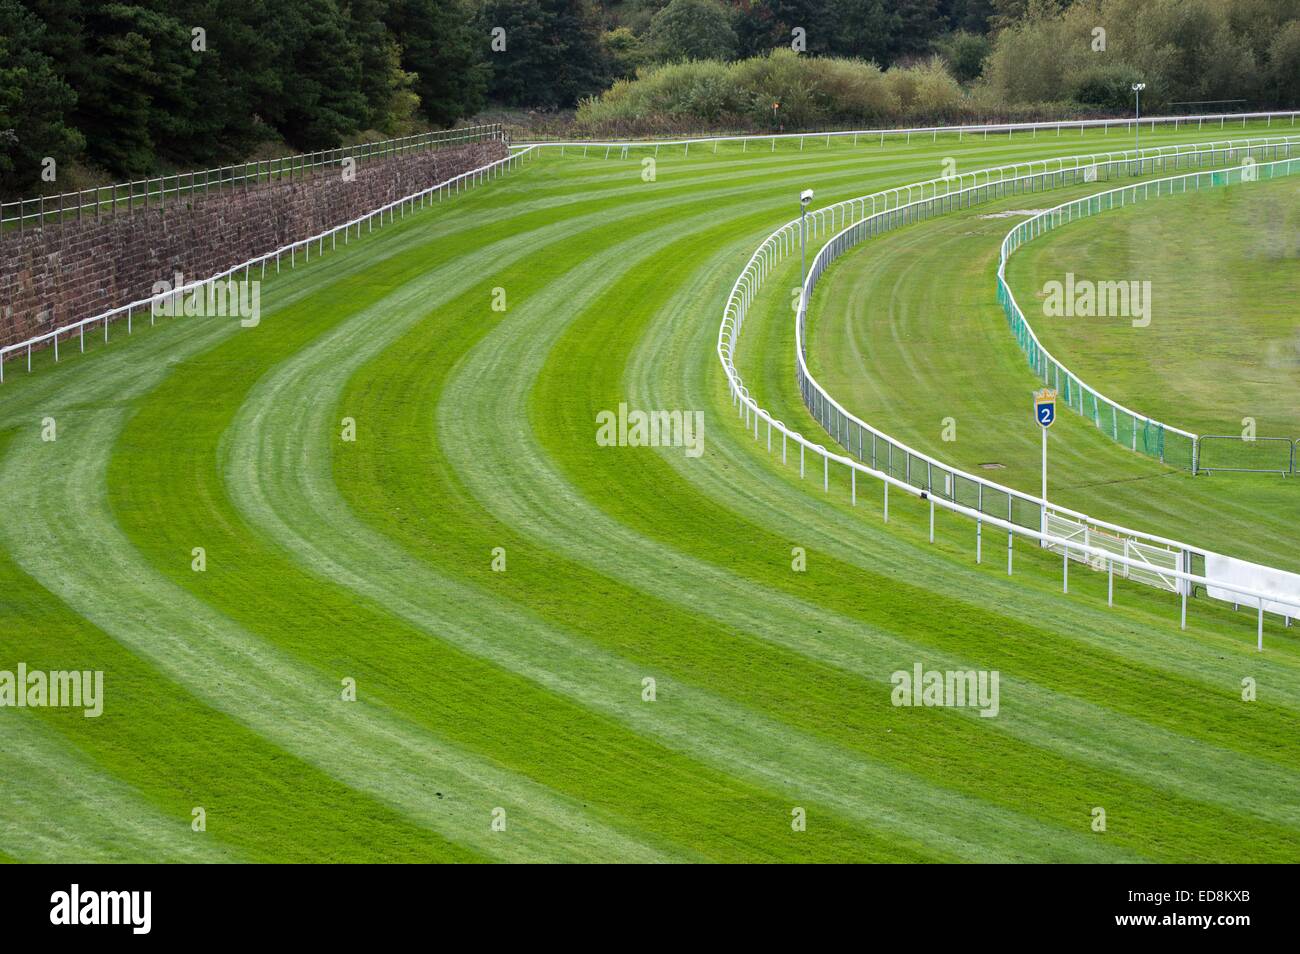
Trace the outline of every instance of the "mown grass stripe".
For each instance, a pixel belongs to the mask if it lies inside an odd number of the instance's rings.
[[[557,798],[364,703],[342,703],[338,676],[302,666],[158,575],[132,548],[111,517],[102,486],[107,453],[122,421],[108,412],[95,412],[60,436],[54,470],[60,479],[39,481],[29,469],[36,456],[9,454],[0,477],[23,516],[2,530],[8,547],[22,568],[97,626],[156,665],[202,701],[234,716],[259,734],[344,782],[399,809],[410,819],[470,850],[450,849],[452,858],[479,853],[504,859],[605,857],[612,840],[616,857],[638,857],[636,844],[619,841],[584,817],[578,806]],[[516,838],[499,840],[490,829],[491,809],[509,801]],[[57,493],[79,502],[74,521],[45,520]],[[437,790],[452,796],[439,800]]]
[[[339,665],[362,663],[373,726],[401,726],[404,744],[452,743],[460,763],[494,759],[511,783],[540,782],[525,800],[580,799],[590,857],[861,858],[1233,857],[1252,833],[1276,854],[1294,834],[1249,822],[1216,842],[1205,834],[1220,814],[1195,804],[1253,797],[1250,782],[1223,782],[1223,773],[1253,769],[1260,785],[1289,776],[1292,754],[1265,749],[1280,714],[1271,703],[1254,711],[1239,754],[1200,742],[1215,706],[1186,734],[1121,714],[1112,739],[1071,741],[1064,730],[1072,716],[1098,721],[1118,711],[1040,677],[1055,670],[1026,647],[1021,661],[1043,667],[1034,679],[1014,683],[1042,711],[1008,727],[1026,754],[1039,745],[1088,766],[1112,753],[1121,759],[1105,789],[1123,794],[1134,761],[1167,743],[1171,754],[1140,775],[1154,785],[1175,785],[1202,754],[1211,768],[1161,824],[1121,808],[1121,837],[1106,841],[1080,831],[1057,808],[1005,811],[989,788],[1016,778],[1012,768],[953,783],[928,762],[971,718],[938,713],[938,745],[903,757],[881,757],[865,739],[863,690],[875,661],[919,643],[888,616],[859,612],[849,593],[933,595],[974,580],[960,605],[992,624],[1006,599],[1051,614],[1050,569],[1029,564],[1013,583],[966,565],[954,535],[942,529],[938,548],[920,547],[905,507],[887,532],[852,526],[848,508],[824,504],[766,459],[729,418],[709,346],[660,366],[654,342],[694,323],[714,325],[721,297],[697,317],[683,296],[719,297],[733,278],[726,254],[699,255],[697,241],[729,242],[738,259],[787,213],[785,191],[815,183],[821,200],[941,172],[934,146],[661,160],[657,184],[641,184],[638,164],[544,162],[273,281],[266,301],[285,323],[261,340],[176,321],[17,381],[0,395],[0,428],[31,428],[47,410],[95,432],[94,466],[52,480],[26,439],[2,468],[45,513],[23,512],[20,568],[8,570],[21,605],[55,606],[42,583],[91,618],[108,600],[122,646],[140,653],[142,671],[167,669],[143,638],[156,599],[193,610],[183,649],[211,626],[241,649],[270,653],[283,669],[334,686]],[[714,467],[690,469],[670,458],[591,468],[574,450],[590,431],[583,402],[613,393],[657,401],[706,399]],[[1155,624],[1160,599],[1109,614],[1093,605],[1072,606],[1040,629],[1044,643],[1064,638],[1107,649],[1202,686],[1215,684],[1215,653],[1237,648],[1217,617],[1180,643]],[[819,584],[794,584],[761,560],[738,560],[698,529],[717,509],[727,544],[782,549],[796,526],[838,555]],[[291,409],[239,407],[278,393],[255,382],[299,348],[332,355],[365,332],[375,337],[361,364],[279,366],[294,386],[278,394]],[[1118,144],[1065,137],[1055,142],[997,142],[945,149],[974,164]],[[490,729],[439,724],[456,710],[528,714],[534,701],[546,715],[506,745]],[[334,421],[345,404],[390,416],[372,430],[377,440],[329,458]],[[150,774],[83,740],[77,750],[158,805],[167,799]],[[483,324],[487,292],[505,275],[513,292],[531,277],[535,300],[494,327]],[[184,571],[187,539],[206,525],[233,567],[203,577]],[[375,839],[380,825],[432,827],[412,799],[391,800],[350,837]],[[501,451],[480,445],[499,424],[492,411],[523,409],[529,430],[505,435],[504,446],[526,452],[485,477]],[[240,448],[264,455],[269,508],[251,525]],[[267,741],[338,774],[329,746],[249,722]],[[681,709],[650,720],[635,692],[647,664],[666,674],[659,685]],[[251,856],[272,855],[297,822],[290,817],[275,831],[242,831],[231,841]],[[971,658],[960,628],[923,633],[934,659]],[[576,293],[567,261],[594,248],[622,250],[585,268],[600,279]],[[1296,675],[1284,652],[1256,670],[1295,700]],[[574,347],[567,334],[606,328],[604,311],[622,320],[595,354]],[[544,411],[553,372],[577,384],[557,422]],[[492,579],[482,548],[487,539],[509,541],[511,573]],[[788,804],[811,793],[812,826],[804,836],[789,832]],[[345,778],[339,805],[364,804],[375,777]],[[203,694],[179,677],[162,691],[181,710]],[[423,705],[418,692],[444,663],[447,698]],[[509,334],[529,338],[527,360],[515,368],[505,359]],[[700,605],[702,587],[720,587],[742,607]],[[774,352],[761,368],[787,389],[786,356]],[[191,440],[167,440],[168,412],[196,429]],[[376,759],[401,764],[391,735],[376,741]],[[611,485],[644,499],[626,509],[603,496]],[[515,499],[513,484],[538,474],[534,501]],[[682,238],[664,243],[653,229],[681,217]],[[544,743],[546,731],[586,734],[585,744]],[[662,767],[663,788],[647,799],[646,766]],[[441,827],[460,842],[432,854],[480,844],[454,825]],[[457,607],[470,606],[483,632],[461,629]],[[219,739],[230,716],[195,716]],[[694,793],[699,795],[679,819],[661,816]],[[590,520],[590,527],[557,526],[555,514]],[[450,439],[475,444],[472,466]],[[497,517],[527,519],[508,535]],[[898,567],[874,566],[883,552],[899,558]],[[534,840],[529,857],[558,857]],[[1285,799],[1262,814],[1287,819]],[[98,510],[83,528],[58,526]],[[389,328],[371,308],[394,308]],[[84,581],[54,576],[75,565]],[[387,293],[414,283],[423,295]]]

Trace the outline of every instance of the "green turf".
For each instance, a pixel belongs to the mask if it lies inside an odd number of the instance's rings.
[[[1163,197],[1083,219],[1033,240],[1010,257],[1007,280],[1044,346],[1086,382],[1111,399],[1147,415],[1198,434],[1240,434],[1245,416],[1255,419],[1258,435],[1300,437],[1300,337],[1294,316],[1296,290],[1300,287],[1300,179],[1293,177]],[[1044,284],[1064,280],[1068,271],[1079,280],[1105,281],[1134,280],[1151,282],[1151,324],[1139,328],[1124,318],[1049,317],[1043,314]]]
[[[1012,578],[995,558],[974,564],[970,524],[945,517],[931,546],[920,507],[898,502],[885,526],[867,488],[855,511],[838,474],[828,495],[753,439],[735,419],[713,348],[723,301],[745,259],[808,184],[826,201],[936,175],[949,154],[966,168],[1117,143],[1092,136],[875,147],[660,156],[655,183],[643,182],[640,160],[545,160],[267,283],[258,329],[182,319],[110,343],[28,376],[9,366],[0,396],[0,565],[6,664],[104,668],[107,713],[99,721],[62,711],[0,712],[0,766],[29,781],[0,793],[0,853],[19,860],[96,858],[230,860],[917,860],[1014,861],[1287,860],[1300,845],[1299,751],[1291,730],[1300,704],[1300,665],[1293,640],[1270,622],[1268,653],[1256,655],[1249,621],[1206,608],[1180,633],[1170,597],[1126,587],[1109,610],[1097,579],[1079,578],[1061,597],[1056,563],[1021,547]],[[890,672],[913,666],[999,669],[1002,714],[890,706]],[[619,405],[705,412],[705,454],[596,445],[595,414]],[[754,388],[799,418],[786,344],[791,316],[783,285],[773,282],[742,347]],[[188,830],[193,805],[208,806],[208,832]],[[1258,703],[1238,699],[1244,675],[1263,686]],[[341,678],[357,679],[358,702],[339,701]],[[56,443],[38,439],[45,415],[60,422]],[[791,572],[793,546],[807,549],[807,572]],[[207,549],[207,572],[189,569],[195,546]],[[1090,830],[1095,806],[1107,810],[1106,833]],[[340,440],[343,417],[356,420],[357,441]],[[791,830],[793,808],[807,810],[807,831]],[[493,548],[505,548],[506,572],[492,570]],[[490,828],[495,807],[506,809],[506,831]],[[506,311],[491,309],[495,288],[506,290]],[[44,778],[78,778],[55,792]]]
[[[1008,486],[1035,493],[1041,489],[1041,442],[1032,414],[1032,391],[1041,386],[1009,331],[994,292],[998,247],[1016,219],[999,213],[1049,206],[1021,196],[911,226],[867,242],[835,262],[819,284],[811,306],[810,365],[821,384],[864,420],[921,451]],[[1195,478],[1118,445],[1078,414],[1062,411],[1049,439],[1049,496],[1058,503],[1119,524],[1174,538],[1203,548],[1300,571],[1300,554],[1278,542],[1288,537],[1300,512],[1300,483],[1279,476],[1222,474]],[[1129,381],[1150,363],[1173,363],[1171,345],[1155,356],[1131,355]],[[1150,215],[1175,208],[1185,197],[1176,195],[1139,208]],[[1100,366],[1083,379],[1107,395],[1107,371]],[[1053,203],[1097,191],[1096,184],[1053,193]],[[1108,213],[1076,224],[1080,228],[1105,222]]]

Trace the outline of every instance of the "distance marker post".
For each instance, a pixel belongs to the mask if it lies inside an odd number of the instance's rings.
[[[1040,522],[1040,533],[1047,534],[1047,442],[1048,430],[1055,421],[1056,413],[1055,408],[1057,392],[1047,387],[1034,393],[1033,400],[1035,421],[1040,427],[1042,435],[1042,496],[1043,504]]]

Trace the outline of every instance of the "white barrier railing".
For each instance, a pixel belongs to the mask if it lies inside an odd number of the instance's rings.
[[[260,266],[264,278],[268,263],[273,261],[278,274],[282,256],[288,255],[290,267],[296,267],[296,252],[302,248],[306,261],[310,261],[310,247],[316,243],[319,254],[324,254],[323,242],[328,238],[332,249],[336,248],[338,234],[342,231],[346,245],[355,226],[359,239],[363,224],[372,232],[377,216],[381,227],[385,213],[391,222],[398,211],[403,218],[408,209],[414,210],[416,201],[422,207],[436,195],[439,202],[484,181],[492,175],[500,176],[521,162],[525,153],[515,152],[503,158],[457,175],[435,185],[403,197],[342,224],[245,261],[206,278],[108,310],[0,349],[0,383],[4,382],[4,362],[7,355],[26,350],[28,373],[32,368],[32,349],[52,341],[55,362],[59,360],[59,337],[80,334],[80,351],[85,349],[85,330],[97,322],[102,323],[105,342],[109,341],[109,326],[112,321],[126,317],[128,335],[132,330],[132,321],[135,310],[149,307],[152,325],[154,318],[154,305],[176,299],[180,296],[231,278],[242,270],[247,281],[253,267]]]
[[[151,200],[164,208],[169,194],[177,198],[197,193],[208,194],[209,190],[305,176],[310,170],[325,166],[335,166],[346,159],[365,161],[444,147],[458,143],[503,139],[501,124],[487,124],[427,133],[265,160],[256,160],[217,168],[192,171],[94,187],[79,191],[0,202],[0,231],[7,227],[23,231],[29,219],[43,225],[48,217],[57,223],[70,216],[80,220],[84,211],[98,217],[106,207],[110,214],[117,212],[120,204],[128,211],[138,208],[149,210]]]
[[[519,143],[519,147],[555,148],[566,154],[568,149],[583,148],[585,156],[591,148],[605,148],[605,159],[613,149],[620,149],[623,156],[630,149],[684,146],[688,155],[690,145],[718,144],[739,141],[747,152],[749,143],[770,143],[773,151],[778,140],[800,140],[802,150],[804,141],[822,139],[829,145],[832,139],[851,137],[855,146],[863,138],[878,139],[882,146],[887,137],[903,137],[908,144],[913,137],[930,135],[935,142],[939,134],[955,134],[960,142],[966,135],[1026,132],[1034,134],[1055,130],[1058,138],[1064,130],[1078,129],[1081,134],[1089,129],[1101,129],[1107,133],[1111,128],[1122,127],[1126,130],[1139,126],[1154,131],[1157,126],[1172,126],[1176,132],[1182,127],[1204,129],[1206,124],[1226,129],[1229,122],[1246,128],[1247,122],[1264,122],[1269,129],[1275,123],[1295,126],[1300,110],[1246,113],[1130,118],[1102,120],[1069,120],[1038,122],[841,130],[816,132],[707,136],[672,139],[576,140],[531,140]]]
[[[1183,628],[1186,624],[1187,598],[1192,585],[1213,586],[1259,602],[1259,646],[1262,650],[1264,603],[1295,608],[1288,618],[1300,616],[1300,598],[1279,600],[1277,595],[1209,579],[1191,571],[1194,559],[1204,560],[1209,552],[1174,540],[1112,524],[958,470],[895,441],[849,413],[818,384],[806,365],[804,326],[811,289],[830,261],[858,241],[895,227],[1003,195],[1044,190],[1118,174],[1144,174],[1149,162],[1153,173],[1181,163],[1203,165],[1220,157],[1295,151],[1300,139],[1290,137],[1173,147],[1099,156],[1065,157],[1014,164],[895,188],[834,204],[808,215],[815,235],[839,219],[844,226],[815,256],[802,289],[795,326],[797,379],[804,402],[812,414],[850,454],[856,436],[858,459],[828,450],[772,416],[750,395],[734,365],[734,355],[746,314],[766,276],[798,246],[799,218],[773,231],[750,258],[727,299],[716,346],[738,414],[760,439],[760,421],[766,422],[768,451],[773,452],[773,433],[780,434],[782,463],[786,462],[790,440],[798,446],[800,475],[804,476],[807,450],[823,460],[823,486],[828,492],[831,462],[848,469],[851,500],[856,505],[858,472],[881,481],[884,487],[883,512],[887,522],[889,487],[894,487],[930,503],[930,536],[933,541],[936,506],[976,520],[976,561],[982,561],[982,530],[985,522],[1007,532],[1008,574],[1012,570],[1013,539],[1019,534],[1063,555],[1064,586],[1068,592],[1068,568],[1071,558],[1107,569],[1112,596],[1115,568],[1128,578],[1181,593]],[[1066,520],[1065,534],[1045,532],[1060,528]]]
[[[1012,253],[1033,239],[1079,219],[1155,197],[1187,192],[1190,183],[1192,191],[1240,182],[1267,180],[1300,171],[1300,160],[1286,159],[1264,163],[1250,161],[1237,168],[1179,175],[1129,185],[1066,202],[1028,218],[1009,231],[1002,242],[997,273],[997,293],[1014,336],[1039,379],[1057,390],[1062,402],[1082,416],[1092,419],[1096,427],[1119,443],[1194,474],[1198,472],[1200,436],[1154,420],[1100,394],[1058,361],[1041,343],[1016,300],[1005,278],[1006,265]],[[1291,470],[1288,437],[1288,463],[1283,472]]]

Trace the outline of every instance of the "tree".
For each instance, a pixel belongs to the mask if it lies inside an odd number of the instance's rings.
[[[827,51],[839,56],[852,57],[879,63],[888,62],[900,24],[899,16],[893,8],[883,0],[829,0],[828,13],[834,25]]]
[[[483,45],[487,47],[495,30],[503,30],[504,49],[488,52],[488,61],[493,70],[490,91],[493,97],[509,105],[557,107],[574,105],[581,97],[596,93],[603,88],[607,75],[601,44],[600,21],[590,0],[485,0],[479,20]]]
[[[385,20],[400,51],[401,68],[415,75],[412,88],[419,98],[419,112],[432,124],[449,127],[460,119],[478,112],[483,106],[491,72],[487,61],[489,37],[471,15],[464,0],[392,0]]]
[[[931,47],[932,41],[941,31],[942,24],[937,8],[937,0],[892,0],[891,5],[897,20],[890,52],[892,59],[911,54],[926,53]]]
[[[1273,87],[1271,91],[1274,104],[1292,109],[1300,105],[1300,20],[1293,20],[1280,29],[1269,49],[1269,73]]]
[[[201,161],[227,161],[244,157],[257,141],[270,137],[274,132],[263,119],[282,94],[286,77],[280,59],[280,45],[270,32],[268,5],[276,0],[200,0],[185,14],[188,26],[205,28],[207,50],[193,55],[196,62],[193,97],[199,118],[195,123],[196,134],[188,145],[192,158]]]
[[[652,19],[648,34],[648,41],[657,58],[664,61],[681,59],[694,60],[710,59],[727,60],[735,56],[737,39],[728,13],[717,0],[673,0]]]
[[[92,145],[96,161],[117,174],[137,175],[153,171],[157,145],[151,128],[162,118],[152,112],[156,94],[174,102],[183,78],[178,74],[176,57],[166,57],[163,70],[155,58],[155,45],[165,54],[169,47],[182,44],[188,49],[188,36],[182,36],[180,23],[137,4],[124,3],[88,6],[84,22],[86,46],[83,54],[88,67],[77,88],[78,99],[74,116],[76,125]],[[164,82],[173,83],[172,90],[164,89]]]
[[[602,35],[602,47],[606,64],[612,79],[635,77],[638,68],[646,62],[647,57],[644,43],[629,27],[618,27]]]
[[[1092,66],[1070,77],[1067,95],[1074,101],[1094,108],[1125,112],[1133,106],[1134,98],[1131,85],[1144,79],[1138,70],[1123,63],[1107,63]]]
[[[388,11],[388,0],[351,0],[344,8],[349,34],[356,43],[360,65],[360,91],[366,102],[365,118],[361,124],[366,128],[391,132],[396,128],[403,90],[409,85],[408,78],[400,66],[400,51],[385,22]]]
[[[954,31],[962,31],[984,36],[989,30],[989,22],[994,14],[994,0],[940,0],[939,4],[940,16],[948,29]]]
[[[947,63],[958,81],[968,83],[979,77],[983,69],[983,62],[991,50],[991,42],[987,36],[974,34],[963,31],[958,31],[936,41],[935,47]]]
[[[800,31],[806,49],[799,52],[822,54],[831,52],[837,30],[830,9],[824,0],[752,0],[747,9],[741,8],[736,26],[740,48],[745,56],[762,55],[774,49],[790,49],[795,38],[795,31]]]
[[[75,155],[84,145],[84,139],[66,120],[76,100],[75,92],[55,73],[54,62],[42,50],[46,40],[46,31],[43,24],[14,0],[0,0],[0,21],[6,25],[0,36],[0,178],[4,194],[13,195],[39,181],[43,159],[48,156],[61,162]]]
[[[276,14],[268,29],[279,50],[279,64],[282,77],[280,97],[262,105],[272,125],[296,148],[313,149],[336,145],[343,137],[358,131],[367,119],[368,105],[361,89],[361,55],[349,33],[347,18],[333,0],[277,0]]]

